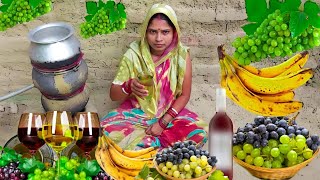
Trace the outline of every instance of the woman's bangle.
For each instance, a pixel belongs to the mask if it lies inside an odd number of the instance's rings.
[[[178,114],[177,110],[172,107],[170,109],[175,112],[176,115],[178,115]]]
[[[158,120],[158,122],[160,126],[162,129],[166,129],[166,128],[168,124],[163,118],[162,118]],[[164,124],[164,122],[165,122],[165,123]]]
[[[124,82],[121,86],[123,88],[121,88],[124,93],[128,95],[130,95],[132,93],[131,84],[132,79],[127,80],[129,81]]]
[[[170,107],[167,111],[168,114],[173,118],[175,118],[178,114],[178,112],[172,107]]]

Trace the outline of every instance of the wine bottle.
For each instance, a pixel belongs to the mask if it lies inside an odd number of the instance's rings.
[[[209,124],[209,152],[211,156],[216,156],[217,160],[218,160],[216,164],[217,168],[223,171],[224,175],[228,176],[230,180],[234,179],[233,178],[233,169],[232,148],[233,126],[232,120],[228,116],[226,112],[226,90],[220,87],[216,89],[216,112]]]

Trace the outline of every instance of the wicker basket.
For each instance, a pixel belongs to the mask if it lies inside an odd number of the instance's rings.
[[[159,174],[161,174],[165,179],[170,180],[182,180],[182,179],[169,176],[161,171],[158,167],[157,163],[154,160],[154,165]],[[215,171],[216,167],[215,165],[210,172],[205,175],[198,177],[199,178],[185,179],[186,180],[204,180],[206,179]]]
[[[288,179],[294,176],[299,170],[303,168],[309,163],[318,155],[320,150],[318,149],[313,155],[311,158],[301,163],[294,166],[283,168],[277,168],[271,169],[269,168],[259,167],[246,163],[243,161],[235,157],[232,158],[237,162],[237,163],[243,167],[250,173],[254,176],[258,178],[264,179],[277,180],[281,180]]]

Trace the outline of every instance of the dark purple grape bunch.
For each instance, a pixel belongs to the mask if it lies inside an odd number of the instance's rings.
[[[319,145],[320,147],[320,139],[318,135],[313,135],[309,137],[309,139],[308,137],[306,141],[308,148],[309,148],[315,152],[318,148]]]
[[[306,128],[298,126],[295,120],[291,120],[289,124],[289,117],[270,117],[258,116],[254,118],[254,123],[247,123],[244,128],[238,128],[237,132],[233,135],[233,143],[234,145],[246,143],[252,144],[255,148],[264,147],[268,145],[268,140],[273,139],[277,140],[283,135],[287,135],[292,138],[298,135],[302,135],[307,138],[309,137],[309,132]]]
[[[27,178],[26,174],[22,173],[20,169],[18,168],[19,162],[10,162],[9,164],[3,167],[0,167],[0,180],[23,180],[27,179]]]
[[[172,147],[165,148],[160,152],[156,154],[156,160],[157,164],[159,164],[165,162],[171,162],[175,165],[177,164],[181,164],[183,159],[190,159],[190,157],[194,155],[198,158],[199,158],[203,155],[207,157],[208,159],[208,164],[214,167],[217,162],[217,160],[215,156],[210,156],[208,151],[207,150],[203,150],[199,147],[197,145],[195,142],[190,140],[191,141],[175,142]]]
[[[92,177],[93,180],[111,180],[111,176],[110,178],[102,169],[96,176]]]

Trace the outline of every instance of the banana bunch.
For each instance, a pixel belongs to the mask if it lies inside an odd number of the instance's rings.
[[[313,76],[313,72],[311,68],[302,68],[308,59],[309,55],[307,51],[295,55],[281,64],[270,67],[259,69],[252,66],[242,66],[238,64],[236,60],[225,52],[223,46],[218,47],[219,60],[221,72],[221,86],[226,89],[227,96],[237,104],[247,110],[253,113],[265,116],[285,116],[300,110],[303,106],[302,102],[293,100],[295,95],[293,90],[304,84]]]
[[[145,164],[150,168],[154,166],[153,159],[157,152],[157,148],[151,147],[135,151],[133,150],[124,150],[113,141],[107,136],[103,135],[104,136],[99,137],[99,141],[95,152],[95,156],[97,161],[103,170],[110,176],[114,179],[119,180],[134,180],[144,166]]]

